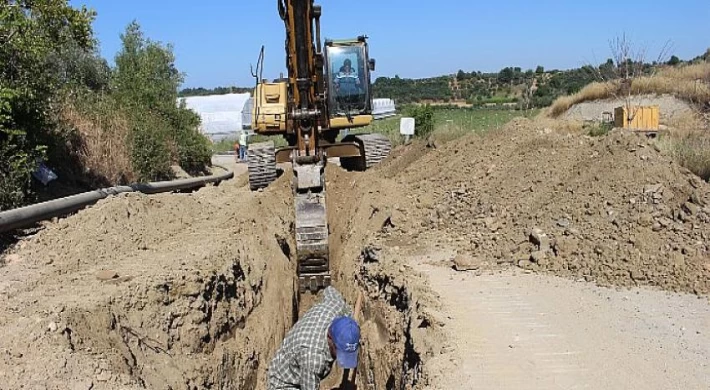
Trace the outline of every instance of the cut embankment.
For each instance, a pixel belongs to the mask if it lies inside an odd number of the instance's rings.
[[[49,223],[38,234],[21,242],[6,255],[7,265],[0,269],[0,295],[6,303],[0,311],[0,330],[11,337],[0,339],[0,379],[9,388],[143,389],[147,388],[200,389],[232,388],[249,389],[264,388],[268,363],[298,315],[293,248],[293,216],[288,173],[263,192],[250,192],[243,181],[230,181],[189,194],[147,196],[133,193],[110,198],[70,217]],[[357,290],[367,283],[380,283],[381,293],[369,295],[364,307],[364,345],[359,379],[380,388],[394,388],[418,375],[418,358],[412,347],[411,333],[413,305],[402,280],[392,281],[383,276],[364,273],[361,285],[354,283],[360,261],[357,247],[347,246],[358,252],[334,257],[333,271],[340,276],[335,283],[352,305]],[[305,296],[300,299],[303,306],[317,301],[318,297]],[[365,230],[352,233],[366,238]],[[336,213],[333,228],[339,230]],[[349,196],[346,203],[358,203]],[[338,373],[328,379],[338,381]]]
[[[288,184],[281,180],[263,194],[253,194],[228,182],[187,195],[164,195],[150,196],[130,194],[101,201],[96,206],[47,226],[45,230],[16,247],[8,264],[0,270],[0,294],[5,303],[0,312],[0,327],[6,336],[0,342],[0,377],[7,388],[136,388],[206,389],[211,388],[255,388],[262,383],[270,355],[277,347],[293,320],[293,268],[282,244],[289,239],[289,209],[281,195],[288,192]],[[269,324],[269,332],[264,332],[264,324]]]

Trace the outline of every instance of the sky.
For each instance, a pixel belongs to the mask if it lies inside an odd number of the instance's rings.
[[[321,38],[345,38],[368,35],[371,56],[377,60],[377,67],[372,80],[381,76],[411,78],[429,77],[455,73],[460,69],[471,71],[496,72],[507,66],[518,66],[526,70],[541,65],[548,69],[566,69],[603,62],[611,56],[609,41],[625,33],[636,48],[646,48],[648,61],[655,60],[667,44],[669,53],[686,60],[702,54],[710,45],[710,0],[676,0],[671,3],[651,0],[605,1],[545,0],[531,1],[417,0],[319,0],[322,7]],[[186,74],[185,87],[250,86],[254,83],[249,66],[256,63],[261,45],[265,46],[264,77],[271,79],[285,71],[284,25],[279,17],[276,0],[69,0],[71,6],[92,8],[98,13],[93,27],[103,55],[111,64],[121,45],[120,35],[131,21],[136,20],[148,38],[173,46],[178,69]]]

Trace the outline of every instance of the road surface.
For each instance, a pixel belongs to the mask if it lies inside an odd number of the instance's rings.
[[[461,273],[446,267],[418,263],[417,267],[427,275],[432,289],[439,294],[446,313],[445,328],[454,351],[454,364],[448,361],[452,357],[440,357],[436,363],[441,373],[436,380],[436,389],[689,389],[710,389],[710,305],[708,300],[689,295],[672,294],[645,289],[619,290],[600,288],[589,284],[551,277],[516,272],[492,274]]]

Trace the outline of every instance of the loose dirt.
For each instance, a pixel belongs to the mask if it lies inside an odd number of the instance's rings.
[[[251,388],[262,380],[266,355],[276,347],[291,324],[293,295],[291,266],[282,246],[288,242],[289,218],[283,195],[289,191],[287,182],[281,180],[259,197],[227,181],[219,187],[208,187],[194,194],[148,196],[131,194],[101,201],[94,207],[54,223],[16,248],[14,260],[0,270],[0,294],[5,303],[0,311],[0,328],[5,336],[0,339],[0,373],[2,388],[64,388],[79,389],[102,388]],[[270,332],[263,332],[263,323],[270,323]]]
[[[673,162],[645,137],[618,132],[598,138],[552,132],[534,121],[519,120],[486,135],[472,135],[445,144],[418,142],[398,148],[385,163],[365,173],[347,172],[332,164],[327,169],[331,259],[335,287],[352,303],[360,290],[365,293],[362,325],[364,341],[358,375],[361,389],[471,388],[476,382],[498,384],[489,374],[510,358],[518,364],[507,368],[508,378],[532,377],[531,383],[544,384],[555,378],[577,386],[595,378],[616,387],[593,370],[611,370],[611,361],[638,373],[619,383],[635,387],[648,378],[663,378],[650,372],[680,356],[687,389],[708,376],[707,353],[702,351],[710,289],[710,186]],[[5,336],[0,341],[0,383],[9,388],[158,388],[191,389],[263,388],[266,366],[296,316],[319,297],[296,297],[292,212],[289,169],[264,192],[248,192],[246,176],[189,194],[145,196],[133,194],[111,198],[73,216],[46,224],[45,229],[6,252],[0,274],[0,294],[6,303],[0,310],[0,328]],[[622,300],[638,291],[685,296],[656,307],[654,298]],[[649,361],[629,360],[629,354],[654,355]],[[556,338],[536,338],[540,333],[545,325]],[[337,384],[341,372],[335,368],[328,384]],[[548,289],[541,280],[564,280]],[[685,327],[682,335],[668,322]],[[556,355],[572,350],[583,355]]]

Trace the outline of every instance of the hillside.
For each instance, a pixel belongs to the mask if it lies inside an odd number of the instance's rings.
[[[537,66],[535,70],[530,69],[524,70],[519,67],[505,67],[496,73],[475,71],[467,72],[461,69],[455,74],[419,79],[400,78],[399,76],[377,78],[374,83],[374,97],[386,97],[395,99],[398,103],[465,103],[469,105],[480,106],[494,104],[505,104],[520,107],[547,107],[556,99],[563,96],[575,94],[591,83],[601,81],[606,81],[620,78],[627,70],[632,69],[637,72],[636,76],[648,75],[669,67],[675,68],[684,65],[703,62],[710,58],[710,48],[707,52],[690,60],[684,61],[673,55],[666,63],[651,63],[635,62],[629,59],[625,61],[610,58],[605,62],[596,66],[587,65],[579,68],[547,71],[543,66]]]
[[[488,72],[459,70],[456,74],[443,75],[426,78],[403,78],[398,75],[391,77],[377,77],[373,83],[374,98],[393,98],[398,104],[416,103],[451,104],[476,106],[499,105],[520,108],[538,108],[550,106],[557,98],[577,93],[586,86],[594,82],[616,79],[627,69],[621,61],[610,58],[597,66],[587,65],[583,67],[563,70],[556,69],[547,70],[541,65],[533,69],[525,69],[515,66],[506,67],[497,72]],[[710,49],[705,53],[686,62],[673,55],[666,63],[637,63],[629,62],[629,66],[639,70],[640,74],[649,74],[661,68],[674,67],[706,61],[710,56]],[[180,97],[220,94],[252,92],[253,87],[226,86],[214,88],[185,88],[179,92]]]

